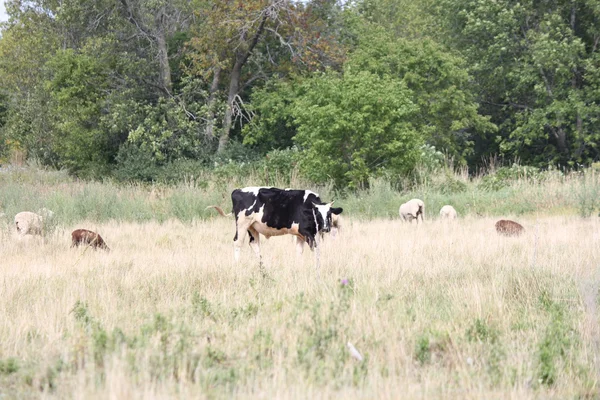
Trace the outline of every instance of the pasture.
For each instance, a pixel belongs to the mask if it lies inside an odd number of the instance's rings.
[[[567,398],[599,396],[600,336],[597,309],[600,274],[600,220],[575,217],[521,217],[526,232],[519,238],[500,237],[494,230],[495,217],[466,217],[449,224],[430,217],[419,228],[401,223],[398,218],[362,221],[345,214],[343,232],[334,240],[328,235],[322,245],[320,271],[315,270],[313,253],[307,251],[298,259],[290,236],[262,240],[263,269],[245,243],[240,264],[233,263],[233,219],[220,217],[183,223],[172,219],[161,222],[86,222],[58,225],[48,237],[18,240],[10,229],[2,230],[0,241],[0,397],[5,398],[279,398]],[[100,233],[113,251],[109,253],[84,248],[70,249],[70,231],[83,226]],[[353,358],[346,347],[350,341],[363,356],[363,362]]]

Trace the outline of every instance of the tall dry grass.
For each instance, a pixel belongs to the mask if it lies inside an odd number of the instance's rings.
[[[172,219],[188,222],[214,217],[214,211],[204,211],[208,205],[219,205],[226,209],[231,207],[230,193],[236,188],[259,185],[308,189],[318,192],[326,202],[335,199],[348,215],[365,220],[397,217],[399,205],[412,198],[422,198],[426,204],[426,213],[436,215],[444,204],[452,204],[461,216],[546,215],[562,215],[597,216],[600,211],[600,175],[596,169],[566,174],[556,170],[523,175],[527,168],[515,166],[501,173],[470,178],[465,172],[455,173],[448,169],[430,173],[426,180],[422,175],[422,182],[404,185],[381,178],[371,180],[368,187],[352,192],[336,189],[330,185],[318,186],[304,181],[293,175],[285,179],[281,177],[267,181],[259,175],[251,173],[233,176],[223,176],[207,173],[172,185],[154,184],[120,184],[113,182],[78,181],[60,171],[44,171],[33,168],[17,169],[0,169],[0,226],[21,211],[36,211],[46,207],[54,212],[54,223],[68,225],[84,220],[106,223],[111,221],[147,223],[153,221],[163,222]]]
[[[597,220],[559,217],[520,220],[528,231],[520,238],[497,237],[493,218],[462,219],[453,224],[431,221],[420,227],[404,225],[397,220],[358,221],[347,216],[343,232],[337,239],[326,238],[321,251],[321,269],[316,272],[311,251],[296,259],[291,237],[277,237],[261,241],[265,267],[261,270],[250,248],[245,245],[240,264],[233,263],[233,220],[217,218],[203,222],[87,223],[59,226],[50,237],[21,240],[5,229],[0,239],[0,397],[15,398],[240,398],[569,398],[598,396],[599,361],[597,311],[599,272],[600,225]],[[69,232],[79,226],[99,231],[113,251],[108,252],[69,248]],[[350,356],[345,343],[350,342],[364,355],[361,363]]]

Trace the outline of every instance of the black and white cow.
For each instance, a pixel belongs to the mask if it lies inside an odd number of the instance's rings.
[[[233,214],[236,221],[236,231],[234,239],[234,259],[239,260],[240,252],[247,231],[250,237],[250,245],[260,260],[260,234],[268,237],[289,234],[296,236],[297,251],[302,254],[304,242],[308,243],[312,251],[316,245],[316,237],[319,232],[329,232],[332,226],[332,214],[339,215],[344,209],[332,207],[333,202],[328,204],[322,202],[317,193],[307,190],[297,190],[260,187],[248,187],[232,191]]]

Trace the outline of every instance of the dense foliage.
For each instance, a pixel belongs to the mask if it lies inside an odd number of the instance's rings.
[[[441,152],[456,165],[475,167],[494,153],[540,168],[552,166],[576,168],[599,160],[600,42],[600,3],[588,0],[532,2],[457,0],[358,0],[354,1],[232,0],[143,0],[98,1],[10,0],[5,3],[10,20],[0,25],[0,160],[8,161],[17,151],[44,165],[67,169],[76,176],[95,178],[111,176],[121,180],[154,180],[175,171],[212,169],[261,159],[277,173],[298,172],[315,183],[334,182],[338,187],[363,188],[372,177],[385,176],[393,181],[411,174],[416,166],[428,162],[428,153]]]

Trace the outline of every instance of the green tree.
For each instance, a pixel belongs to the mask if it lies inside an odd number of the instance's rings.
[[[298,130],[294,140],[303,151],[301,167],[308,177],[317,182],[334,181],[339,187],[347,185],[352,188],[363,187],[371,176],[405,174],[413,169],[418,159],[418,148],[423,141],[410,122],[418,108],[411,101],[412,94],[401,81],[386,75],[382,76],[365,71],[355,72],[351,70],[341,74],[330,72],[316,76],[304,82],[300,90],[300,95],[293,105],[293,117]]]
[[[120,0],[120,6],[119,10],[124,20],[130,23],[135,36],[147,42],[150,58],[158,60],[156,64],[158,73],[154,84],[160,91],[162,96],[170,96],[172,92],[172,77],[171,64],[169,60],[170,54],[169,43],[173,43],[170,39],[177,33],[187,29],[191,23],[194,14],[189,0],[155,0],[151,1],[137,0]]]
[[[357,47],[349,58],[346,68],[355,71],[369,71],[381,76],[389,75],[403,82],[412,94],[411,100],[419,108],[412,121],[415,127],[423,136],[428,143],[443,151],[460,163],[464,163],[468,158],[473,156],[474,139],[495,131],[496,127],[484,116],[479,113],[479,106],[471,89],[470,77],[466,69],[466,63],[462,58],[444,48],[430,39],[414,39],[394,38],[388,31],[377,25],[368,23],[361,26]]]
[[[490,2],[471,0],[441,0],[440,17],[448,33],[448,44],[460,50],[469,62],[469,69],[475,79],[486,111],[501,128],[497,140],[503,153],[520,158],[524,162],[544,166],[557,163],[564,165],[586,164],[599,158],[600,122],[598,107],[598,78],[600,65],[598,56],[600,4],[595,0],[524,2],[505,0]]]
[[[272,79],[264,87],[254,90],[251,96],[250,109],[255,116],[249,124],[245,125],[242,133],[244,138],[242,143],[256,147],[261,153],[266,153],[272,149],[284,149],[293,146],[293,139],[296,134],[296,126],[292,107],[298,96],[298,81],[294,80]]]
[[[91,46],[80,53],[70,49],[60,51],[45,64],[50,78],[45,83],[45,88],[50,94],[50,112],[54,128],[53,150],[59,158],[59,165],[67,168],[72,172],[81,176],[91,176],[106,172],[106,168],[116,150],[110,146],[111,141],[101,124],[101,110],[106,100],[106,93],[109,88],[109,73],[116,68],[109,61],[98,56],[103,54],[96,46]]]
[[[335,38],[335,29],[328,28],[329,17],[339,9],[334,0],[299,2],[287,0],[272,1],[268,0],[256,0],[240,2],[236,0],[216,1],[207,0],[197,2],[198,25],[193,29],[193,35],[189,43],[189,70],[196,76],[211,80],[209,94],[206,136],[210,138],[219,137],[218,151],[223,152],[230,138],[236,121],[241,121],[245,118],[244,91],[250,88],[254,82],[289,73],[291,64],[300,65],[305,69],[314,70],[323,66],[336,64],[343,56],[342,46]],[[220,125],[220,134],[216,134],[217,118],[214,111],[221,97],[225,106]]]
[[[58,29],[50,13],[46,8],[20,7],[21,1],[8,1],[4,4],[12,20],[1,25],[2,33],[0,40],[0,88],[5,96],[7,109],[4,124],[0,129],[0,140],[17,148],[24,148],[30,158],[36,158],[46,164],[53,164],[55,158],[52,152],[52,127],[49,117],[48,94],[43,87],[42,67],[60,44]]]

